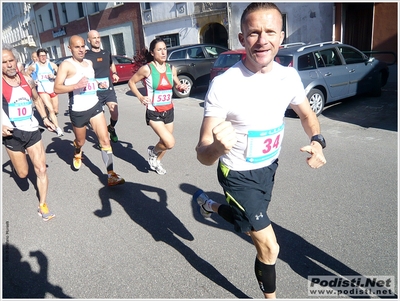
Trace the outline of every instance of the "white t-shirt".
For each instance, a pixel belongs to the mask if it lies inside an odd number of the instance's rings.
[[[274,61],[272,71],[265,74],[256,74],[247,69],[240,61],[221,75],[214,78],[206,95],[205,102],[204,116],[221,118],[231,122],[237,133],[237,142],[229,153],[220,157],[221,162],[231,170],[251,170],[260,168],[270,165],[280,154],[284,131],[284,115],[289,104],[301,104],[306,98],[304,87],[296,70],[290,67],[284,67]]]

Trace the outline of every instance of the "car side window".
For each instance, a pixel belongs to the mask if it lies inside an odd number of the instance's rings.
[[[317,52],[314,52],[314,56],[317,63],[318,68],[322,68],[325,67],[324,59],[321,54],[322,53]]]
[[[207,46],[206,45],[205,49],[207,53],[208,53],[210,57],[214,57],[214,58],[218,57],[218,53],[216,48],[215,47]]]
[[[114,57],[117,61],[119,64],[128,64],[132,63],[132,61],[126,58],[122,57]]]
[[[365,61],[366,60],[364,55],[361,53],[351,48],[347,47],[338,47],[346,63],[346,64],[350,64],[361,63]]]
[[[169,60],[175,60],[186,59],[186,50],[177,50],[179,51],[175,51],[170,55]]]
[[[205,46],[205,49],[207,53],[208,53],[210,57],[217,58],[221,53],[226,51],[226,49],[218,47],[210,46]]]
[[[310,53],[298,57],[298,71],[302,71],[315,69],[316,67],[316,66],[313,54],[311,53]]]
[[[327,49],[320,51],[319,52],[320,57],[320,61],[318,64],[319,67],[321,67],[323,62],[326,67],[342,65],[342,63],[340,57],[335,48],[329,48],[331,49]]]
[[[194,59],[205,58],[205,56],[201,47],[193,47],[188,50],[189,58]]]

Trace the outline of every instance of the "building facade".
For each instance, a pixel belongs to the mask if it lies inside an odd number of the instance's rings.
[[[249,3],[243,2],[164,2],[58,2],[52,3],[2,2],[3,22],[2,41],[14,45],[20,54],[20,61],[25,62],[38,47],[47,48],[51,59],[71,55],[68,46],[69,38],[73,35],[80,35],[86,40],[88,31],[92,29],[99,31],[102,41],[102,47],[112,53],[132,57],[140,50],[148,46],[155,37],[162,37],[169,46],[203,43],[213,43],[233,49],[242,48],[238,40],[238,34],[240,30],[240,18],[243,11]],[[350,44],[364,51],[389,51],[397,54],[397,43],[398,11],[397,2],[371,3],[276,2],[284,17],[285,43],[303,42],[309,44],[334,40]]]
[[[163,38],[166,42],[168,47],[180,45],[203,43],[213,43],[228,47],[228,30],[229,32],[227,2],[215,3],[191,2],[146,2],[141,4],[142,15],[144,36],[147,47],[153,39],[157,37]]]
[[[42,47],[48,50],[50,57],[55,58],[71,55],[68,46],[70,37],[74,35],[81,35],[86,41],[88,31],[92,30],[97,30],[101,37],[102,48],[108,50],[113,54],[124,55],[131,57],[135,56],[135,52],[143,47],[143,34],[139,3],[105,2],[58,2],[56,3],[38,3],[34,4],[34,16],[37,21],[39,34]]]
[[[332,41],[334,4],[333,3],[313,2],[302,3],[296,2],[290,3],[276,2],[276,4],[281,11],[284,19],[283,28],[285,35],[283,43],[290,43],[303,42],[307,44],[312,44],[320,42]],[[240,20],[242,13],[249,3],[232,2],[230,5],[230,16],[229,20],[230,24],[229,38],[230,42],[230,48],[235,49],[242,48],[237,37],[240,31]]]
[[[18,61],[24,63],[31,58],[31,53],[35,52],[40,45],[38,33],[33,13],[32,4],[25,2],[2,2],[2,43],[7,43],[12,45],[18,51],[19,55]]]

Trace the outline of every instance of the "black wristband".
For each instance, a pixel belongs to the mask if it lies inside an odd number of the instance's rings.
[[[322,147],[324,149],[326,146],[326,142],[324,138],[321,134],[317,134],[319,135],[315,135],[311,137],[311,142],[314,141],[318,142]]]
[[[41,120],[44,120],[49,117],[45,116],[41,118],[43,119]]]

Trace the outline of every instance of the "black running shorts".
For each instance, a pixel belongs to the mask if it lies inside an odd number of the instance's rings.
[[[159,112],[146,109],[146,124],[149,125],[150,120],[155,121],[161,121],[165,123],[165,124],[172,123],[174,120],[174,108],[172,108],[168,110],[163,112]]]
[[[72,125],[78,128],[81,128],[89,124],[91,118],[99,114],[99,113],[103,113],[103,109],[100,100],[96,105],[88,110],[84,111],[78,111],[80,112],[69,110],[70,117]]]
[[[219,161],[217,173],[219,182],[223,189],[227,200],[234,213],[234,223],[235,231],[240,232],[259,231],[269,226],[271,222],[267,214],[267,210],[270,202],[274,183],[275,173],[278,166],[278,158],[270,165],[266,167],[254,170],[240,171],[230,170]]]
[[[97,95],[102,105],[106,105],[109,101],[110,102],[118,103],[116,94],[114,89],[110,90],[100,91],[97,91]]]
[[[11,136],[3,137],[3,143],[6,147],[12,151],[16,151],[25,152],[26,149],[35,144],[41,140],[41,133],[39,129],[37,130],[32,132],[28,131],[24,131],[14,128],[13,131],[13,135]]]

